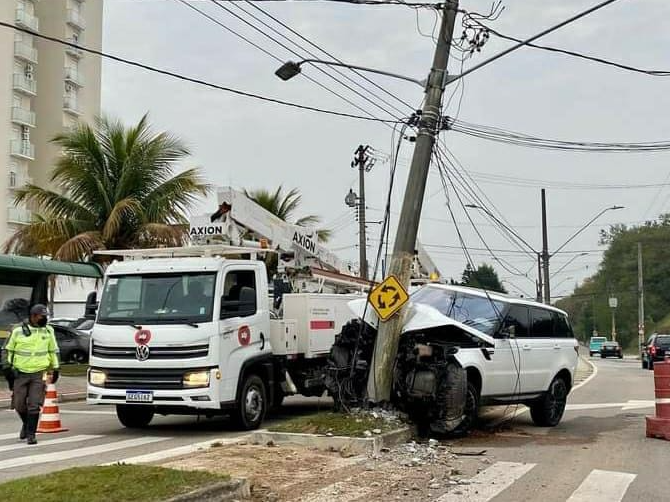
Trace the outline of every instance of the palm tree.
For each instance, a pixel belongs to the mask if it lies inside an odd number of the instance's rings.
[[[119,122],[105,118],[97,120],[94,127],[83,124],[71,131],[58,136],[52,141],[61,147],[63,152],[50,177],[55,190],[29,185],[18,191],[15,197],[15,204],[26,204],[35,209],[32,222],[15,233],[5,245],[5,252],[46,256],[65,261],[80,261],[91,259],[94,250],[119,249],[181,245],[187,236],[185,212],[199,196],[206,194],[210,188],[205,182],[198,169],[188,169],[178,174],[174,174],[174,165],[189,155],[189,151],[179,139],[167,133],[154,133],[151,129],[146,114],[137,125],[126,128]]]
[[[282,184],[273,192],[266,189],[244,190],[245,195],[265,209],[281,219],[287,222],[300,226],[310,226],[318,224],[321,220],[317,215],[308,215],[294,220],[294,216],[302,201],[302,197],[297,188],[291,189],[288,193],[284,194]],[[329,229],[321,229],[316,231],[320,242],[324,242],[328,241],[332,234]]]

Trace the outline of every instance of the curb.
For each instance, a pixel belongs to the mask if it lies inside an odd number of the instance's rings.
[[[576,384],[575,384],[571,390],[571,393],[587,384],[594,378],[597,376],[598,372],[597,366],[591,361],[583,356],[578,356],[591,367],[591,374],[587,378]]]
[[[253,444],[266,444],[270,442],[278,444],[292,444],[325,451],[336,451],[345,452],[355,455],[367,454],[372,455],[379,454],[382,448],[391,447],[409,440],[412,436],[412,429],[404,428],[368,438],[358,438],[342,436],[330,436],[296,433],[273,432],[262,430],[251,433],[249,441]]]
[[[216,502],[250,498],[251,494],[250,482],[245,478],[241,478],[214,484],[191,492],[167,499],[163,502]]]
[[[86,394],[85,390],[80,392],[75,392],[63,394],[58,394],[58,403],[74,402],[86,400]],[[10,409],[11,398],[0,399],[0,409]]]

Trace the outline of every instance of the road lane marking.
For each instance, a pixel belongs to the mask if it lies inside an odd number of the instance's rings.
[[[496,462],[495,464],[468,480],[469,484],[458,485],[458,494],[452,491],[446,493],[438,498],[436,502],[487,502],[495,497],[508,488],[524,475],[534,468],[536,464],[530,463],[502,462]]]
[[[178,447],[129,458],[102,465],[111,465],[119,463],[128,464],[139,464],[160,461],[170,458],[186,455],[202,450],[211,448],[214,443],[218,446],[223,446],[237,443],[248,439],[249,435],[239,436],[241,437],[213,439],[207,441],[189,444]]]
[[[613,471],[593,470],[570,497],[566,502],[620,502],[626,493],[630,484],[634,481],[637,475],[633,474]]]
[[[1,441],[14,438],[18,440],[19,438],[19,434],[18,432],[14,432],[12,433],[4,434],[0,435],[0,441]]]
[[[596,409],[617,408],[622,408],[623,411],[627,410],[651,408],[655,406],[655,401],[651,400],[629,400],[631,401],[616,403],[596,403],[574,404],[570,404],[566,405],[566,411],[575,411]]]
[[[38,447],[51,445],[62,444],[84,441],[96,439],[103,437],[102,435],[77,435],[57,439],[40,441],[38,443]],[[25,442],[15,444],[0,446],[0,452],[10,451],[20,449],[27,449],[34,451],[35,447],[26,445]]]
[[[571,393],[580,388],[586,385],[597,376],[598,372],[598,368],[596,364],[585,358],[580,355],[579,357],[588,364],[590,365],[593,371],[586,379],[579,383],[573,386]],[[575,372],[576,374],[576,369]]]
[[[104,411],[82,410],[68,410],[60,409],[60,414],[71,414],[94,415],[116,415],[116,412],[110,411]]]
[[[173,439],[168,437],[144,437],[82,448],[66,451],[43,454],[33,455],[16,458],[0,461],[0,470],[2,470],[29,465],[33,465],[63,461],[87,456],[103,454],[109,452],[150,444]]]

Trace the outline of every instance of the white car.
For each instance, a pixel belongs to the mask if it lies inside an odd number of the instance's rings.
[[[406,313],[395,371],[394,392],[409,411],[433,423],[444,422],[445,414],[439,410],[452,404],[459,410],[446,410],[447,432],[466,433],[475,423],[480,405],[503,405],[521,403],[529,406],[534,423],[540,426],[557,426],[563,415],[568,394],[573,386],[578,359],[578,345],[565,312],[550,306],[497,293],[459,286],[429,284],[413,293]],[[378,320],[362,300],[349,305],[360,316],[366,311],[366,323],[375,328]],[[449,357],[453,357],[462,369],[449,375]],[[457,373],[463,374],[463,369],[466,382],[458,381]]]

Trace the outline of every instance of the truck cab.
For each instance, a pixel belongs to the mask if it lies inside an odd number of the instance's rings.
[[[226,409],[236,410],[240,384],[247,392],[246,408],[239,411],[237,418],[245,428],[262,418],[259,413],[264,407],[265,391],[238,380],[242,367],[251,367],[256,372],[269,372],[262,364],[272,356],[269,340],[270,326],[266,271],[263,262],[212,257],[205,258],[156,259],[113,263],[107,270],[95,326],[92,333],[88,396],[88,404],[115,404],[121,422],[130,427],[147,425],[155,413],[209,413]]]

